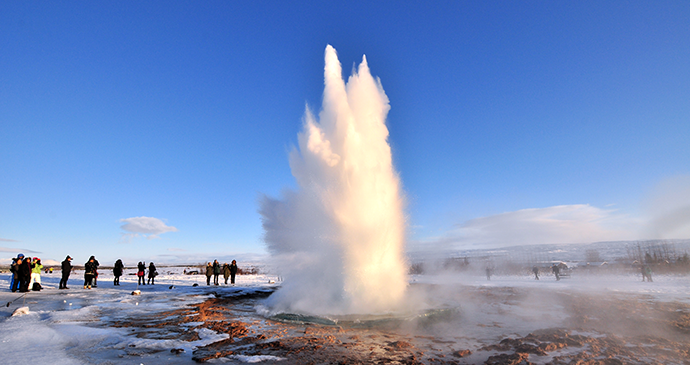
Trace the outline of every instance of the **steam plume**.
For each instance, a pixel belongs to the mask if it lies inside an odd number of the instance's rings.
[[[354,74],[345,83],[335,49],[329,45],[325,52],[325,89],[318,121],[307,108],[302,131],[298,136],[298,148],[293,148],[289,157],[291,170],[299,186],[298,191],[285,191],[281,200],[264,197],[260,207],[267,246],[285,278],[284,287],[270,298],[274,310],[320,314],[373,313],[391,310],[401,302],[407,284],[403,242],[405,230],[402,194],[398,175],[394,170],[385,119],[390,106],[379,80],[372,78],[365,56]]]

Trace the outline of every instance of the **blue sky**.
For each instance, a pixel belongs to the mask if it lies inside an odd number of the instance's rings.
[[[379,77],[392,106],[387,120],[394,161],[406,191],[410,247],[458,248],[529,243],[588,242],[613,239],[690,238],[690,3],[683,1],[644,2],[548,1],[511,2],[491,1],[406,2],[392,1],[271,1],[51,2],[33,1],[0,3],[0,257],[7,260],[21,250],[46,259],[62,260],[69,253],[80,263],[93,254],[107,262],[116,260],[201,261],[215,257],[265,253],[258,204],[261,193],[277,197],[284,188],[296,188],[286,157],[301,128],[305,105],[320,110],[323,87],[323,60],[326,44],[335,46],[346,75],[365,54],[374,77]]]

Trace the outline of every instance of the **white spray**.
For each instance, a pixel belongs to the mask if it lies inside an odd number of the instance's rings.
[[[393,166],[385,120],[390,106],[379,80],[372,78],[365,57],[346,84],[343,79],[341,66],[334,48],[328,45],[325,54],[325,88],[319,120],[307,109],[302,132],[298,136],[298,147],[289,152],[290,166],[299,186],[297,191],[285,191],[281,200],[264,197],[261,206],[266,243],[274,261],[285,278],[283,287],[270,298],[269,304],[275,312],[283,311],[297,313],[328,314],[379,313],[394,310],[401,304],[407,283],[404,249],[405,220],[403,210],[404,203],[399,178]]]

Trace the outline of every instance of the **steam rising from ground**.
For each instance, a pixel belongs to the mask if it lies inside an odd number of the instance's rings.
[[[264,197],[260,207],[267,246],[285,280],[283,288],[270,297],[273,310],[319,314],[374,313],[395,309],[402,299],[407,283],[403,244],[405,229],[403,202],[399,178],[393,167],[385,119],[389,109],[388,99],[378,79],[372,78],[365,56],[354,74],[345,83],[335,49],[329,45],[325,53],[325,86],[322,109],[317,120],[307,108],[302,132],[298,136],[298,147],[290,152],[290,166],[299,186],[298,191],[285,191],[281,200]]]

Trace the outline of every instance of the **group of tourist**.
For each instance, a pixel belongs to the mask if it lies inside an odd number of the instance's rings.
[[[36,257],[33,258],[27,257],[20,253],[16,258],[13,258],[10,269],[12,273],[10,288],[12,292],[20,291],[21,292],[27,292],[31,289],[36,290],[41,290],[41,279],[40,274],[43,267],[40,258]]]
[[[146,279],[146,262],[139,262],[137,265],[137,269],[138,284],[145,285],[147,284]],[[155,278],[158,274],[155,264],[151,261],[148,268],[148,285],[155,285]],[[119,278],[115,272],[114,271],[115,276],[119,286]],[[121,276],[121,269],[120,274]]]
[[[39,257],[30,258],[20,253],[12,261],[10,269],[12,276],[10,286],[11,291],[27,292],[31,290],[37,291],[42,289],[41,282],[41,272],[44,268]],[[209,262],[206,268],[207,284],[210,285],[210,280],[213,275],[215,285],[219,285],[218,278],[222,272],[226,285],[231,278],[231,284],[235,284],[235,276],[238,270],[236,260],[229,264],[225,263],[221,266],[215,259],[213,263]],[[98,269],[100,265],[95,256],[91,256],[84,266],[84,289],[89,289],[97,287]],[[145,262],[139,262],[137,266],[138,285],[155,285],[155,278],[158,274],[155,264],[151,261],[148,266],[148,276]],[[59,289],[68,289],[67,283],[73,269],[72,258],[69,254],[61,264],[62,277],[59,283]],[[113,285],[118,286],[125,267],[121,259],[117,259],[113,267],[114,278]]]
[[[235,277],[237,273],[238,269],[237,265],[236,260],[232,260],[231,264],[224,263],[221,267],[220,263],[215,259],[213,263],[209,262],[207,264],[206,269],[207,285],[211,285],[211,276],[213,279],[214,285],[219,285],[219,276],[222,272],[224,279],[226,285],[229,277],[231,280],[231,284],[235,285]]]

